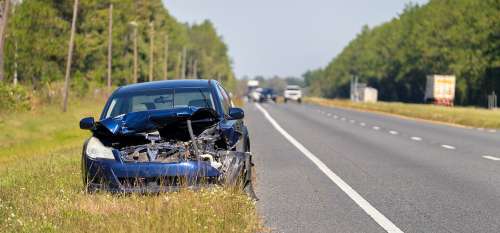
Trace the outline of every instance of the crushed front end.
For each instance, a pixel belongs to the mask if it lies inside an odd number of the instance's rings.
[[[251,183],[251,154],[247,152],[239,152],[227,146],[217,124],[206,120],[212,115],[194,110],[188,114],[176,114],[176,120],[172,121],[170,115],[162,113],[161,117],[155,116],[148,112],[147,120],[155,119],[153,127],[137,128],[137,121],[146,118],[139,114],[128,116],[123,116],[113,121],[103,122],[94,129],[94,135],[85,144],[83,151],[82,162],[83,180],[87,190],[92,191],[104,190],[116,193],[151,193],[175,191],[183,188],[196,189],[218,185],[240,185],[244,188]],[[250,186],[250,195],[255,196]],[[168,124],[161,123],[167,120]]]

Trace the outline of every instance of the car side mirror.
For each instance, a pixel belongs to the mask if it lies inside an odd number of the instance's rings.
[[[80,129],[89,130],[93,128],[95,124],[94,118],[92,117],[87,117],[82,119],[81,118],[80,125]]]
[[[243,109],[239,108],[230,108],[229,110],[229,114],[228,114],[231,120],[236,120],[243,119],[244,117],[244,113]]]

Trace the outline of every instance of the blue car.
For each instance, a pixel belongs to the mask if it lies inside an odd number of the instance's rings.
[[[97,122],[91,117],[83,118],[80,122],[80,128],[91,131],[93,136],[84,142],[81,164],[83,183],[87,191],[92,192],[103,190],[115,193],[152,193],[174,191],[184,188],[196,189],[224,185],[240,185],[251,197],[255,198],[252,185],[251,173],[253,164],[248,130],[243,121],[244,111],[233,106],[228,92],[216,80],[171,80],[133,84],[118,88],[109,98]]]

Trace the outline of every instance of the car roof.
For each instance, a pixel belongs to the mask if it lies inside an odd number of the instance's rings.
[[[192,79],[190,80],[167,80],[148,82],[139,83],[123,86],[116,90],[115,94],[122,94],[132,92],[156,89],[182,88],[189,87],[197,87],[206,88],[210,87],[209,82],[214,80]]]

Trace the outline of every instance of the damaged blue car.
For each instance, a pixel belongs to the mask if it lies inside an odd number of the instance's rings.
[[[102,190],[118,193],[152,193],[174,191],[184,188],[194,189],[222,185],[240,185],[251,197],[255,198],[252,185],[252,160],[248,130],[243,121],[245,111],[234,107],[227,91],[216,80],[171,80],[134,84],[118,88],[109,98],[98,121],[91,117],[80,120],[80,128],[91,131],[93,136],[84,142],[81,164],[83,183],[87,191],[92,192]]]

